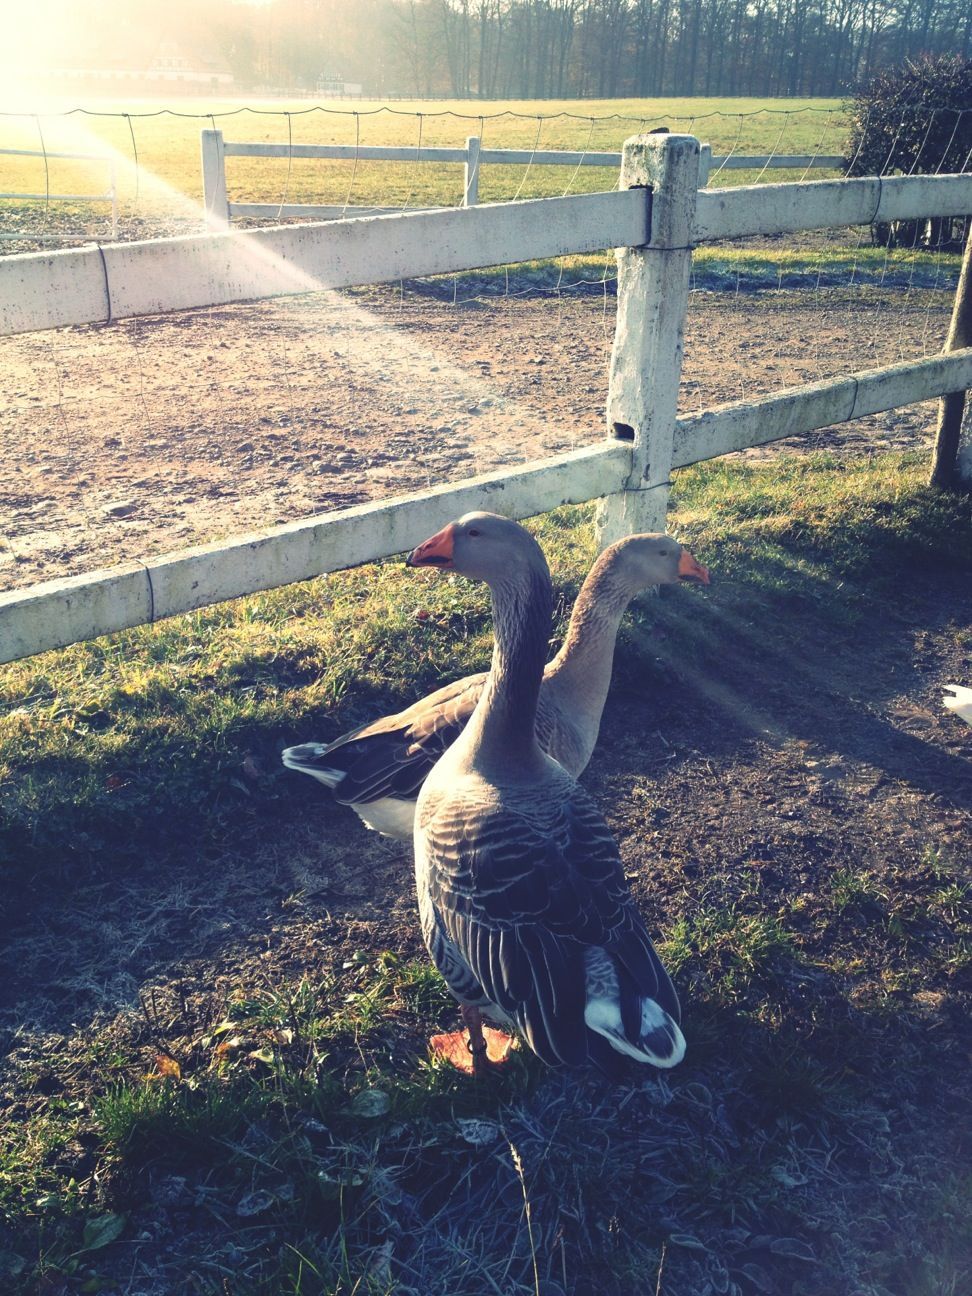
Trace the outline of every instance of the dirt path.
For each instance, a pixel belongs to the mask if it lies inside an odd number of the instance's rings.
[[[599,296],[511,297],[454,304],[412,293],[378,289],[351,297],[318,296],[224,308],[0,340],[0,590],[85,572],[572,449],[601,437],[615,300]],[[694,294],[688,322],[682,401],[686,411],[936,351],[947,325],[947,306],[916,291],[869,297],[854,291],[741,297]],[[934,403],[858,421],[812,441],[850,453],[920,444],[930,434]]]

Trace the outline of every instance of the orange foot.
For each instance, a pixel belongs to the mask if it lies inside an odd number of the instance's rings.
[[[457,1069],[468,1075],[476,1074],[470,1042],[470,1034],[468,1030],[464,1030],[447,1034],[432,1036],[429,1042],[430,1051],[434,1057],[447,1061]],[[482,1031],[486,1046],[485,1061],[498,1066],[506,1062],[512,1049],[516,1047],[516,1040],[505,1033],[484,1025]]]

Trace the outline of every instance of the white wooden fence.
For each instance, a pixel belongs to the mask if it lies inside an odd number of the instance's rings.
[[[203,235],[0,259],[0,333],[4,334],[430,274],[612,247],[619,248],[618,316],[608,394],[608,438],[597,447],[409,495],[321,515],[259,533],[0,595],[0,662],[401,552],[470,507],[490,507],[519,519],[564,503],[600,499],[602,541],[633,531],[664,528],[671,470],[694,462],[972,386],[972,348],[789,390],[679,418],[676,409],[692,249],[700,240],[928,216],[962,215],[972,211],[972,175],[806,182],[699,191],[700,142],[690,136],[646,136],[626,142],[620,189],[609,193]],[[972,445],[962,446],[961,473],[972,482]]]
[[[225,159],[229,157],[260,157],[286,160],[307,159],[335,159],[349,161],[390,161],[416,163],[464,164],[461,206],[475,206],[478,202],[480,168],[486,164],[530,166],[608,167],[616,172],[621,166],[622,154],[618,152],[483,148],[480,136],[469,136],[463,148],[398,146],[322,145],[241,142],[227,142],[220,130],[210,129],[201,131],[201,150],[204,206],[211,227],[227,226],[233,217],[267,218],[306,217],[325,219],[396,213],[400,208],[287,203],[241,203],[228,201]],[[835,155],[745,155],[732,153],[714,158],[708,145],[701,146],[699,186],[704,187],[713,171],[740,170],[839,168],[843,158]]]
[[[54,202],[105,202],[110,204],[112,238],[116,237],[118,220],[118,199],[116,169],[114,159],[100,154],[69,153],[19,149],[0,148],[0,154],[22,157],[44,158],[46,166],[50,159],[63,159],[99,162],[108,167],[108,188],[98,193],[67,194],[47,190],[42,193],[20,192],[0,192],[0,199],[15,199]],[[64,233],[54,234],[37,233],[30,230],[3,232],[3,239],[26,238],[36,241],[56,240],[64,241]]]

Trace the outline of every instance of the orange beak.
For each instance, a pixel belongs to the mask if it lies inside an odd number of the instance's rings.
[[[706,585],[710,584],[710,578],[708,570],[694,558],[688,549],[683,548],[679,561],[678,568],[679,580],[698,582]]]
[[[454,524],[450,523],[445,527],[414,549],[406,558],[406,565],[415,567],[420,566],[429,566],[447,569],[452,567],[455,529]]]

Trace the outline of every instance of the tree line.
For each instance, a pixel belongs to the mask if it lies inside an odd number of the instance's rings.
[[[817,95],[837,95],[880,68],[928,53],[972,54],[972,4],[967,0],[277,0],[249,16],[262,29],[252,47],[259,57],[263,36],[266,66],[250,70],[271,82],[300,82],[313,89],[314,75],[326,70],[362,84],[367,93],[494,98]]]
[[[328,77],[361,84],[366,94],[428,97],[519,98],[701,96],[828,96],[842,93],[881,68],[929,53],[972,55],[972,4],[967,0],[267,0],[261,4],[214,0],[203,6],[191,0],[101,0],[101,21],[117,43],[127,32],[173,41],[186,51],[220,55],[244,87],[318,90]]]

